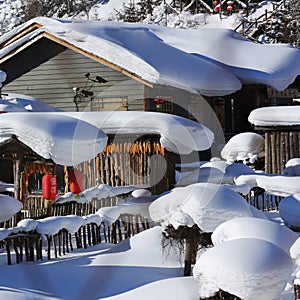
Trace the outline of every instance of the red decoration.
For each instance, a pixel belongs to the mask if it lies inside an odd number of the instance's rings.
[[[230,11],[234,10],[233,9],[232,6],[227,6],[227,10]]]
[[[154,99],[154,103],[156,104],[156,108],[159,109],[160,109],[162,104],[166,102],[165,101],[163,98],[157,97]]]
[[[220,10],[220,5],[219,5],[215,7],[214,10],[214,11],[219,12]]]
[[[45,199],[50,200],[54,200],[56,196],[57,192],[57,187],[56,176],[52,174],[47,174],[42,177],[42,194]]]
[[[219,4],[219,2],[215,0],[214,2],[213,0],[213,5],[215,5],[215,6]]]
[[[156,105],[160,105],[164,103],[166,101],[162,98],[156,97],[154,100],[154,102]]]
[[[233,4],[233,1],[227,1],[227,5],[230,6],[234,5]]]
[[[69,177],[70,191],[75,194],[78,194],[82,192],[83,188],[83,176],[81,171],[77,170],[71,170],[69,173]]]

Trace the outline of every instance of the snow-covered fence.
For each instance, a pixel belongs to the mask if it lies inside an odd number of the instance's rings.
[[[41,235],[34,231],[32,232],[20,232],[7,236],[4,240],[0,241],[1,248],[5,248],[7,255],[7,264],[10,265],[13,263],[12,256],[12,249],[15,257],[15,261],[17,264],[26,261],[26,262],[38,260],[42,259],[42,242]]]
[[[60,216],[55,216],[37,220],[31,219],[24,219],[20,221],[16,227],[0,229],[0,246],[5,249],[7,256],[7,263],[10,265],[14,263],[20,263],[27,261],[43,260],[43,248],[49,260],[54,256],[55,258],[67,254],[75,248],[86,248],[103,242],[117,244],[123,240],[151,227],[151,225],[146,218],[141,215],[121,214],[119,218],[112,223],[104,221],[98,214],[92,214],[82,217],[74,215]]]
[[[265,192],[265,190],[259,187],[253,187],[248,194],[244,196],[248,203],[260,210],[265,211],[271,211],[273,210],[278,211],[278,207],[280,202],[282,198],[281,196],[271,195]]]
[[[273,6],[271,11],[266,9],[263,14],[253,20],[254,19],[250,19],[250,20],[246,18],[242,19],[241,23],[237,26],[234,30],[241,33],[249,38],[255,39],[255,34],[253,34],[258,28],[264,24],[269,20],[275,16],[281,9],[286,7],[287,1],[283,0],[279,2],[273,2]]]

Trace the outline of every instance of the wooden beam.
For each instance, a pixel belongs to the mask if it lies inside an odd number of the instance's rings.
[[[10,51],[10,52],[0,59],[0,64],[8,60],[18,53],[19,53],[42,38],[43,38],[43,36],[42,34],[38,34],[38,35],[28,41],[26,41],[18,47]]]
[[[21,31],[0,45],[0,49],[1,49],[11,44],[15,41],[21,38],[27,34],[33,31],[38,28],[42,27],[42,25],[37,23],[34,23],[29,26],[25,28]]]

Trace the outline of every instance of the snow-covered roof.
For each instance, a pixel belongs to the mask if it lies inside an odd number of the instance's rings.
[[[300,125],[300,106],[274,106],[270,107],[265,107],[259,108],[254,110],[249,114],[248,121],[256,126],[296,126]]]
[[[211,130],[197,122],[175,115],[155,112],[133,111],[105,111],[101,112],[62,112],[57,114],[69,116],[73,118],[77,118],[87,122],[99,128],[108,135],[114,135],[133,134],[137,135],[154,134],[160,135],[160,144],[168,150],[168,151],[180,154],[188,154],[194,151],[202,151],[210,148],[214,139],[214,135]]]
[[[48,112],[61,111],[61,110],[48,105],[44,102],[36,98],[31,97],[31,96],[20,94],[9,93],[7,94],[2,94],[0,100],[0,112]]]
[[[79,163],[93,158],[105,148],[108,139],[107,134],[117,135],[128,134],[138,135],[151,134],[155,134],[160,135],[160,139],[161,145],[170,151],[180,154],[187,154],[193,151],[200,151],[209,149],[213,143],[214,135],[210,129],[194,121],[174,115],[160,113],[144,112],[136,112],[85,112],[81,113],[55,112],[37,112],[33,113],[23,112],[12,112],[0,115],[0,143],[7,141],[14,136],[20,141],[42,157],[46,159],[51,159],[56,163],[62,165],[75,165]]]
[[[15,113],[0,114],[0,143],[4,142],[10,139],[14,136],[21,142],[29,147],[37,154],[46,159],[51,159],[56,163],[62,165],[75,165],[79,163],[93,158],[104,149],[107,143],[107,135],[94,126],[84,121],[73,118],[69,116],[59,115],[55,113],[38,113],[19,112]]]
[[[3,47],[0,51],[0,62],[4,61],[41,38],[46,37],[112,67],[149,85],[158,84],[176,87],[209,96],[230,94],[240,89],[243,83],[255,83],[269,85],[279,90],[283,89],[293,82],[299,73],[300,61],[300,51],[288,45],[262,45],[253,43],[231,29],[176,29],[155,25],[101,21],[76,21],[39,17],[31,20],[13,30],[0,38],[0,43]]]

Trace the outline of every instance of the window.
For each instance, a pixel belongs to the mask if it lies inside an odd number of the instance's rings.
[[[113,97],[97,98],[93,98],[91,102],[91,111],[127,111],[128,109],[128,98],[124,96],[125,97]]]
[[[42,173],[33,173],[28,176],[28,189],[29,193],[36,194],[41,194],[42,192],[42,178],[44,174]],[[56,178],[58,190],[59,195],[60,194],[64,194],[65,187],[64,176],[64,167],[62,166],[56,166]]]

